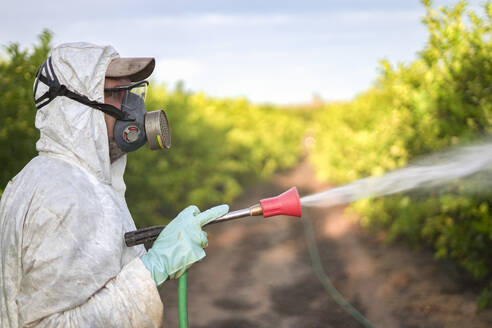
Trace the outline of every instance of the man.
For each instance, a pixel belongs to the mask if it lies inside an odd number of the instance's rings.
[[[35,123],[40,132],[40,138],[36,145],[39,155],[29,162],[20,173],[9,182],[0,201],[0,327],[156,327],[162,324],[163,306],[156,287],[167,279],[179,277],[189,266],[205,256],[203,249],[207,244],[207,237],[200,226],[228,212],[226,204],[201,213],[193,206],[186,208],[163,231],[147,254],[142,246],[127,248],[123,238],[125,232],[134,230],[135,226],[124,199],[125,186],[123,178],[127,158],[114,136],[115,128],[124,113],[121,109],[131,91],[126,85],[148,78],[155,66],[152,58],[122,59],[111,46],[103,47],[85,43],[59,45],[51,51],[35,82],[35,97],[38,110]]]

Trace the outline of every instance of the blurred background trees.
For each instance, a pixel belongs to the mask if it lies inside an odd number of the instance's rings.
[[[43,31],[39,37],[39,43],[29,50],[22,50],[19,44],[13,43],[5,48],[5,58],[0,57],[0,159],[1,166],[0,175],[0,194],[9,180],[32,158],[36,155],[35,143],[39,137],[39,132],[34,126],[34,121],[36,109],[34,105],[32,91],[34,79],[38,69],[45,59],[50,48],[51,35],[50,31]]]
[[[370,175],[377,175],[404,166],[415,157],[490,134],[492,127],[492,7],[490,3],[485,4],[483,13],[468,12],[464,0],[451,7],[434,9],[430,1],[422,1],[428,12],[423,20],[429,31],[429,40],[413,62],[394,65],[382,60],[378,81],[350,102],[327,104],[319,103],[307,109],[253,104],[244,99],[215,99],[201,93],[188,93],[181,84],[173,90],[154,83],[149,93],[147,105],[149,109],[165,108],[171,123],[173,147],[166,152],[152,152],[145,148],[129,155],[126,175],[128,203],[137,225],[142,226],[162,224],[187,205],[195,204],[203,208],[220,203],[230,203],[247,185],[295,165],[301,157],[302,138],[307,134],[316,140],[309,156],[321,180],[343,183]],[[434,249],[436,257],[453,259],[486,287],[479,301],[480,306],[491,305],[492,298],[492,193],[461,194],[459,185],[447,192],[411,193],[361,201],[353,206],[362,215],[361,224],[372,231],[384,231],[387,240],[405,240],[415,246],[425,245]],[[35,154],[35,142],[39,135],[34,126],[35,109],[32,99],[32,83],[36,72],[50,48],[51,34],[47,30],[40,35],[38,44],[28,51],[21,51],[18,43],[5,47],[6,58],[0,59],[0,193],[7,183]]]
[[[416,156],[431,153],[444,147],[460,144],[489,134],[492,130],[492,4],[486,3],[484,13],[467,12],[465,0],[451,7],[435,10],[429,1],[424,1],[427,13],[423,20],[429,30],[429,40],[414,62],[393,66],[385,61],[381,62],[381,71],[378,81],[368,90],[348,104],[337,106],[328,105],[316,113],[316,145],[311,157],[321,179],[339,183],[346,182],[370,175],[378,175],[405,165]],[[376,199],[359,201],[355,206],[359,213],[363,215],[362,224],[373,231],[386,231],[386,240],[405,239],[414,246],[427,245],[435,249],[435,257],[440,258],[450,258],[456,261],[478,280],[489,281],[489,287],[482,294],[479,305],[484,306],[492,301],[492,187],[490,193],[461,194],[459,182],[443,194],[443,189],[425,194],[410,193]]]

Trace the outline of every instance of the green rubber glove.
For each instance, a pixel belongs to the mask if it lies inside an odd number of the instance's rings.
[[[201,213],[196,206],[190,206],[180,212],[176,218],[171,221],[159,235],[150,249],[141,259],[146,267],[151,273],[154,280],[157,286],[163,283],[167,278],[174,279],[178,278],[195,262],[200,260],[205,257],[205,252],[203,248],[207,247],[208,243],[207,234],[201,229],[204,225],[225,214],[229,211],[229,205],[220,205]]]

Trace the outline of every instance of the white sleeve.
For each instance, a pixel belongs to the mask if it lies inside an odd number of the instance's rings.
[[[140,258],[143,251],[136,247],[129,248],[125,245],[123,236],[125,227],[121,225],[121,212],[108,201],[104,202],[89,192],[72,193],[66,188],[60,188],[45,194],[41,201],[34,200],[25,221],[20,235],[22,239],[20,253],[19,292],[15,300],[18,308],[19,326],[36,327],[159,327],[162,321],[163,305],[153,279]]]
[[[149,272],[140,259],[136,258],[124,267],[119,274],[83,304],[79,306],[60,313],[56,313],[35,322],[29,323],[24,327],[148,327],[162,327],[163,309],[159,294]]]

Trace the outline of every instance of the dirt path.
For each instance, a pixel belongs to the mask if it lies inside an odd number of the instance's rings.
[[[268,218],[250,218],[208,227],[209,241],[206,259],[192,267],[189,273],[189,314],[191,328],[296,327],[360,327],[358,323],[341,309],[331,298],[317,278],[312,267],[301,219],[282,217]],[[345,215],[343,206],[326,210],[304,209],[304,220],[310,220],[315,228],[317,243],[326,274],[344,297],[378,327],[492,327],[492,311],[476,312],[476,292],[470,290],[451,266],[444,266],[433,261],[432,254],[424,251],[413,252],[404,246],[385,246],[359,229],[354,219]],[[250,206],[260,199],[277,194],[295,185],[303,196],[329,188],[315,181],[311,167],[305,162],[290,172],[276,176],[271,183],[260,184],[248,190],[231,208],[238,209]],[[175,280],[165,283],[161,291],[165,304],[166,327],[177,327],[177,284]]]

